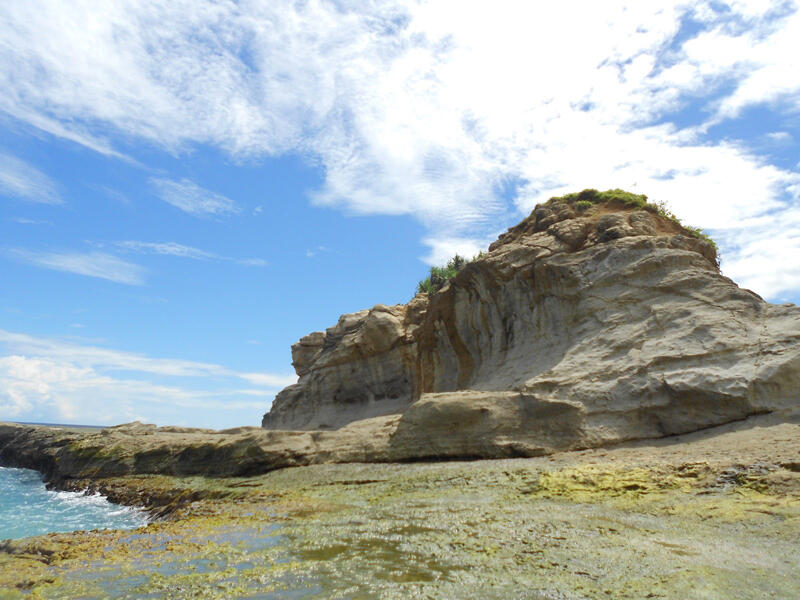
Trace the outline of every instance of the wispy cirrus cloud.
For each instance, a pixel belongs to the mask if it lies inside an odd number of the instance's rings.
[[[322,253],[329,253],[334,252],[329,248],[325,246],[319,245],[313,248],[306,248],[306,257],[310,259]]]
[[[61,204],[63,201],[58,193],[56,184],[52,179],[28,163],[8,154],[0,153],[0,196],[6,196],[28,201],[47,204]]]
[[[249,258],[247,259],[225,259],[228,260],[232,260],[237,263],[247,266],[258,267],[265,267],[270,263],[264,259],[258,258]]]
[[[43,114],[35,109],[21,104],[8,96],[0,96],[0,111],[6,112],[4,116],[12,118],[27,124],[39,130],[59,138],[67,140],[90,149],[105,156],[113,157],[134,165],[141,166],[136,160],[129,156],[115,150],[107,139],[102,136],[96,136],[88,132],[86,126],[79,125],[74,120],[67,122]]]
[[[247,372],[238,371],[215,364],[176,359],[153,358],[140,354],[0,330],[0,415],[4,418],[110,424],[140,418],[166,423],[205,426],[210,424],[194,421],[194,408],[215,408],[227,415],[227,420],[209,425],[221,427],[247,423],[257,426],[261,415],[268,407],[268,399],[283,387],[297,381],[294,375]]]
[[[115,246],[125,250],[142,253],[148,253],[186,258],[198,260],[211,260],[219,257],[216,254],[204,251],[200,249],[172,242],[146,242],[140,241],[128,240],[115,242]]]
[[[167,179],[153,178],[149,180],[155,189],[158,196],[164,201],[194,216],[227,216],[240,213],[241,209],[234,201],[222,195],[210,191],[201,187],[186,178],[176,181]]]
[[[767,108],[778,119],[799,107],[800,73],[794,66],[800,19],[797,2],[691,1],[536,4],[500,0],[492,4],[379,0],[367,3],[302,2],[238,3],[192,2],[190,20],[185,2],[121,3],[106,7],[100,16],[90,4],[69,5],[35,0],[0,5],[0,61],[1,109],[29,123],[59,124],[99,139],[110,130],[123,139],[141,139],[173,152],[208,143],[237,158],[303,153],[321,167],[325,181],[312,195],[314,202],[361,214],[412,215],[426,225],[431,262],[471,240],[477,244],[551,195],[586,187],[626,187],[666,201],[691,224],[738,234],[722,237],[757,244],[746,224],[757,220],[775,232],[798,211],[799,174],[765,158],[747,139],[731,139],[715,133],[715,126],[739,120],[749,107]],[[221,216],[238,212],[230,201],[184,180],[165,182],[161,197],[193,215]],[[772,260],[778,271],[789,268],[784,260]],[[582,44],[564,43],[566,32]]]
[[[256,258],[241,259],[225,256],[174,242],[149,242],[130,240],[115,242],[115,246],[121,249],[141,253],[146,253],[200,260],[224,261],[237,263],[246,266],[262,267],[267,266],[268,262],[264,259]]]
[[[100,252],[79,253],[75,252],[40,252],[17,248],[6,251],[6,254],[11,258],[39,267],[107,280],[128,285],[143,285],[146,271],[142,266],[125,261],[111,254]]]
[[[30,225],[54,225],[51,221],[36,219],[32,219],[24,217],[17,217],[11,219],[19,224]]]
[[[294,375],[269,375],[261,373],[239,372],[216,364],[177,359],[152,358],[145,355],[89,345],[77,344],[52,338],[41,337],[7,331],[0,329],[0,343],[13,351],[55,360],[68,360],[79,366],[97,368],[109,371],[134,371],[156,375],[183,377],[212,377],[219,376],[232,377],[249,381],[260,381],[263,385],[281,388],[292,383],[297,379]]]

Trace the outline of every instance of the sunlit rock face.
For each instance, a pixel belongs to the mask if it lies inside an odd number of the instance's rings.
[[[264,417],[263,426],[274,429],[333,429],[355,420],[401,412],[417,397],[417,346],[410,333],[414,328],[413,319],[421,316],[413,308],[426,302],[421,298],[409,304],[390,307],[379,305],[369,310],[341,316],[337,324],[324,333],[318,332],[307,335],[292,347],[293,364],[299,376],[299,383],[288,387],[278,394],[271,412]]]
[[[718,273],[714,246],[656,211],[598,202],[580,212],[576,202],[549,202],[499,238],[482,257],[464,266],[448,284],[430,295],[418,295],[405,305],[382,306],[342,316],[333,328],[304,337],[291,349],[299,380],[278,395],[261,428],[247,427],[218,431],[131,424],[94,431],[0,423],[0,464],[37,469],[55,483],[136,474],[247,476],[287,467],[322,463],[407,461],[431,459],[524,457],[685,433],[768,413],[771,424],[800,419],[800,307],[772,305]]]
[[[393,414],[403,415],[392,438],[395,449],[419,447],[417,454],[458,456],[523,455],[687,432],[763,413],[797,407],[800,400],[800,307],[771,305],[719,273],[713,246],[657,212],[615,204],[598,204],[581,213],[574,203],[553,202],[537,207],[530,216],[491,244],[488,254],[466,265],[450,283],[432,295],[418,295],[406,305],[382,306],[342,316],[333,328],[306,336],[291,348],[299,382],[279,393],[262,424],[267,429],[336,429],[360,419]]]

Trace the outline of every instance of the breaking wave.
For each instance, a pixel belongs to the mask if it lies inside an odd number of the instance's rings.
[[[113,504],[100,494],[87,494],[80,492],[54,491],[47,490],[40,475],[32,470],[0,467],[0,539],[21,538],[53,532],[100,529],[133,529],[147,524],[147,516],[142,510]]]

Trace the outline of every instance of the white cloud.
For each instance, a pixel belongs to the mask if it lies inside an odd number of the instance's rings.
[[[785,131],[778,131],[776,132],[771,132],[766,135],[771,140],[775,142],[788,142],[794,140],[791,134]]]
[[[187,179],[176,181],[154,178],[149,181],[155,188],[160,198],[166,202],[194,216],[218,215],[223,216],[239,213],[241,210],[234,201],[224,196],[205,189]]]
[[[266,260],[259,258],[250,258],[248,259],[226,259],[236,262],[245,266],[261,267],[265,267],[269,264]]]
[[[179,377],[200,377],[229,376],[249,380],[250,376],[260,377],[260,374],[244,373],[233,371],[212,363],[205,363],[175,359],[152,358],[143,355],[98,347],[75,344],[52,339],[0,330],[0,342],[20,353],[62,361],[69,361],[74,364],[114,371],[136,371],[150,374]],[[287,376],[275,380],[280,387],[294,382],[295,376]]]
[[[239,373],[237,376],[249,382],[250,384],[279,390],[286,386],[290,385],[296,382],[296,376],[290,376],[259,373]]]
[[[689,60],[702,64],[713,64],[730,76],[735,76],[736,84],[734,91],[720,101],[718,111],[719,119],[737,117],[744,108],[757,104],[766,104],[782,100],[791,104],[795,110],[800,109],[800,72],[796,65],[800,27],[796,4],[781,3],[785,7],[791,6],[796,13],[776,27],[773,21],[764,19],[764,14],[769,15],[781,4],[771,2],[753,10],[754,6],[742,1],[734,10],[743,11],[750,27],[743,31],[732,31],[727,27],[721,26],[702,34],[686,45]]]
[[[321,253],[335,253],[335,251],[323,245],[319,245],[314,248],[307,248],[306,253],[306,257],[310,259],[317,255]]]
[[[0,4],[0,83],[3,87],[0,109],[52,133],[60,123],[74,139],[108,154],[105,136],[141,139],[176,153],[202,143],[218,146],[236,158],[302,152],[324,169],[325,181],[312,200],[355,213],[412,214],[427,226],[433,261],[452,240],[483,242],[489,233],[513,223],[536,202],[554,194],[589,187],[628,187],[668,201],[686,221],[709,229],[742,232],[742,223],[778,232],[800,182],[799,174],[768,163],[742,144],[709,138],[710,125],[739,117],[748,106],[761,105],[776,111],[799,106],[800,71],[794,66],[800,22],[796,4],[765,2],[632,2],[490,3],[386,1],[364,3],[304,2],[118,2],[97,11],[93,2],[32,1]],[[191,214],[224,215],[239,210],[230,200],[185,181],[156,180],[163,198]],[[689,106],[706,120],[679,127],[681,111]],[[689,16],[701,22],[700,31],[678,38],[682,22]],[[790,275],[783,263],[776,272]]]
[[[86,132],[84,128],[73,123],[66,125],[56,119],[49,117],[29,108],[15,103],[13,99],[7,96],[0,96],[0,110],[5,111],[8,116],[28,124],[37,129],[57,137],[71,141],[106,156],[114,157],[134,165],[141,166],[138,162],[128,156],[113,149],[107,139],[96,137]]]
[[[214,391],[203,391],[172,385],[162,385],[135,379],[122,379],[102,374],[91,368],[82,368],[52,360],[12,355],[0,358],[0,409],[4,418],[31,419],[45,418],[50,421],[92,424],[112,424],[134,420],[143,412],[152,415],[148,420],[155,420],[162,424],[181,424],[198,426],[196,411],[204,409],[214,409],[221,414],[229,413],[217,423],[221,427],[240,425],[258,425],[256,416],[268,406],[263,398],[273,395],[273,391],[253,389],[229,389]],[[242,410],[254,416],[251,422],[230,421],[231,412],[240,415]],[[244,400],[254,397],[259,400]]]
[[[756,224],[752,227],[737,229],[726,232],[719,232],[719,236],[726,249],[723,253],[723,269],[726,274],[745,287],[751,288],[766,297],[778,300],[789,297],[800,289],[800,202],[796,202],[793,206],[780,212],[781,224],[780,229]]]
[[[4,351],[0,357],[0,414],[3,418],[34,419],[43,418],[88,423],[115,423],[131,420],[144,413],[160,423],[202,425],[202,409],[215,409],[227,415],[216,426],[221,427],[245,424],[257,425],[256,417],[269,407],[267,399],[280,389],[296,381],[296,376],[235,371],[219,365],[175,359],[153,358],[138,354],[38,337],[0,330],[0,346]],[[239,421],[244,415],[253,415],[253,422]]]
[[[136,252],[149,253],[187,258],[199,260],[209,260],[218,257],[214,254],[193,247],[187,246],[173,242],[167,242],[159,243],[128,240],[116,242],[115,245],[120,248]]]
[[[424,243],[430,246],[431,250],[428,256],[424,257],[423,261],[430,265],[443,266],[456,254],[469,259],[475,256],[481,251],[486,249],[490,241],[485,241],[485,243],[468,238],[443,238],[432,238],[424,240]]]
[[[52,225],[53,223],[46,220],[32,219],[24,217],[19,217],[11,219],[19,224],[33,225]]]
[[[62,203],[56,184],[46,175],[29,164],[8,154],[0,153],[0,195],[45,204],[58,204]]]
[[[89,186],[94,190],[99,192],[112,201],[124,204],[130,204],[131,202],[129,198],[125,194],[114,188],[97,184]]]
[[[11,249],[7,254],[13,258],[40,267],[103,279],[129,285],[143,285],[145,269],[138,265],[127,262],[115,256],[101,252],[79,253],[36,252],[23,249]]]
[[[115,246],[125,250],[142,253],[149,253],[193,259],[198,260],[217,260],[234,262],[245,266],[266,267],[268,263],[265,259],[256,258],[240,259],[224,256],[174,242],[148,242],[129,240],[123,241],[115,242]]]

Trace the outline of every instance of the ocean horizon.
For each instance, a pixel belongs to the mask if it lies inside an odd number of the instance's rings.
[[[5,421],[9,423],[21,425],[32,425],[43,426],[62,427],[96,429],[100,429],[112,426],[114,425],[101,425],[79,424],[57,423],[22,421]]]

